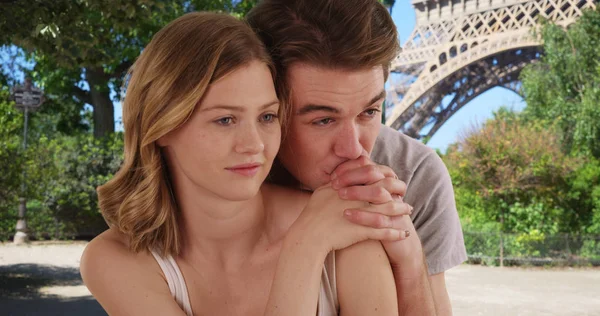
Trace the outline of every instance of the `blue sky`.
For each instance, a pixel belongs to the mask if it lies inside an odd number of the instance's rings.
[[[491,117],[493,112],[503,106],[506,106],[518,111],[522,110],[525,106],[523,99],[512,91],[497,87],[489,90],[476,98],[462,108],[446,122],[428,142],[428,146],[439,149],[444,152],[449,144],[454,143],[457,137],[466,129],[474,124],[480,123]],[[410,35],[415,25],[415,13],[410,0],[396,0],[395,4],[392,11],[392,16],[398,29],[401,43],[404,44]]]

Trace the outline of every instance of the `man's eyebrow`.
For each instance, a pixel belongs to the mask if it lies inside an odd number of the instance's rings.
[[[244,112],[245,111],[247,107],[245,106],[238,106],[222,104],[218,104],[216,105],[204,108],[201,108],[201,112],[209,111],[218,109],[222,109],[240,112]],[[279,104],[279,100],[275,100],[266,103],[261,106],[260,105],[260,110],[263,110],[273,105],[278,104]]]
[[[303,115],[308,113],[320,111],[338,114],[339,110],[337,108],[325,105],[311,104],[307,104],[299,109],[297,112],[297,115]],[[382,90],[379,94],[374,97],[366,104],[364,108],[367,108],[373,105],[377,101],[385,98],[386,94],[385,90]]]
[[[299,109],[297,112],[297,115],[301,115],[308,114],[308,113],[320,111],[334,113],[336,114],[339,113],[339,110],[333,107],[324,105],[311,104],[307,104]]]
[[[379,94],[370,100],[370,102],[365,105],[365,109],[366,108],[370,107],[374,103],[380,100],[385,98],[386,97],[386,93],[385,90],[382,90]]]

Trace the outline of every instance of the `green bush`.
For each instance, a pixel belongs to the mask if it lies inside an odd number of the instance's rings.
[[[64,224],[64,231],[69,234],[94,235],[106,228],[103,220],[99,213],[96,188],[108,181],[118,169],[123,159],[123,141],[122,134],[115,134],[102,139],[96,139],[89,135],[74,137],[65,137],[61,143],[50,141],[47,144],[55,154],[57,166],[57,171],[60,176],[50,180],[50,185],[43,191],[44,195],[40,197],[44,202],[45,206],[50,209],[59,222]]]
[[[23,168],[22,146],[20,132],[22,133],[23,115],[14,107],[14,103],[8,101],[9,93],[5,86],[0,89],[0,240],[6,240],[10,231],[13,235],[17,216],[17,212],[16,208],[18,201],[18,197],[21,191],[21,177]]]
[[[547,248],[545,244],[546,238],[545,234],[536,229],[535,229],[527,233],[518,234],[512,238],[507,238],[506,249],[510,250],[507,253],[508,255],[518,257],[545,257],[547,254]]]
[[[102,139],[95,139],[90,135],[69,136],[59,135],[51,139],[43,136],[29,147],[24,157],[26,170],[28,207],[27,219],[30,237],[37,239],[48,238],[62,239],[77,236],[93,236],[104,230],[106,226],[98,210],[96,187],[106,182],[118,170],[123,158],[123,133],[116,133]],[[5,240],[14,234],[14,228],[17,220],[18,194],[13,194],[0,215],[0,239]],[[8,161],[8,168],[16,168],[17,161]]]
[[[580,249],[579,255],[582,259],[586,259],[594,261],[600,263],[600,238],[590,238],[583,241],[583,245]]]
[[[480,225],[475,225],[465,224],[463,220],[463,233],[465,245],[468,254],[471,258],[471,262],[476,263],[481,263],[487,265],[497,265],[497,261],[495,258],[500,255],[500,232],[498,223],[490,222]]]

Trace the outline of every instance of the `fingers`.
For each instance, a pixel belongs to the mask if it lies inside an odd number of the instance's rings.
[[[386,241],[396,241],[405,239],[410,236],[410,232],[407,230],[402,231],[388,228],[378,229],[371,229],[367,228],[368,230],[366,233],[369,239],[375,240]]]
[[[363,226],[375,228],[390,228],[394,227],[393,221],[393,217],[408,215],[412,214],[412,207],[406,203],[396,202],[390,202],[380,205],[372,205],[369,207],[361,209],[349,209],[344,211],[344,216],[353,223]]]
[[[388,178],[382,180],[378,182],[378,185],[380,185],[391,194],[393,198],[397,199],[401,199],[406,193],[407,186],[406,183],[396,178],[394,179],[387,177]]]
[[[335,189],[356,185],[360,185],[371,184],[381,180],[385,178],[386,176],[382,169],[384,169],[376,165],[366,165],[360,167],[349,170],[336,176],[332,181],[332,187]]]
[[[413,207],[406,203],[399,201],[391,201],[381,204],[370,204],[366,207],[358,208],[347,209],[346,212],[355,212],[353,211],[375,214],[379,214],[389,216],[393,216],[408,215],[412,214]]]
[[[367,156],[363,155],[356,159],[350,160],[347,161],[338,165],[331,175],[332,176],[332,180],[337,177],[345,173],[350,170],[362,167],[368,165],[374,165],[374,164]]]
[[[370,163],[372,164],[367,164],[350,169],[346,167],[343,172],[337,169],[332,175],[332,185],[334,189],[337,189],[350,186],[371,184],[379,181],[385,178],[390,178],[397,179],[396,175],[392,169],[386,166],[381,165],[377,165]]]
[[[353,186],[339,189],[338,192],[339,197],[345,200],[352,200],[363,201],[375,204],[385,203],[392,200],[401,200],[400,196],[404,196],[406,189],[406,184],[402,181],[391,178],[385,178],[373,184],[361,186]]]

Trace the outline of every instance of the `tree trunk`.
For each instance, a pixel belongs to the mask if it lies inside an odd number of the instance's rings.
[[[110,90],[108,86],[108,78],[102,70],[98,70],[87,68],[86,71],[86,78],[88,82],[90,91],[90,95],[93,108],[93,123],[94,137],[97,138],[107,135],[109,133],[114,132],[115,127],[114,118],[114,106],[110,97]]]

